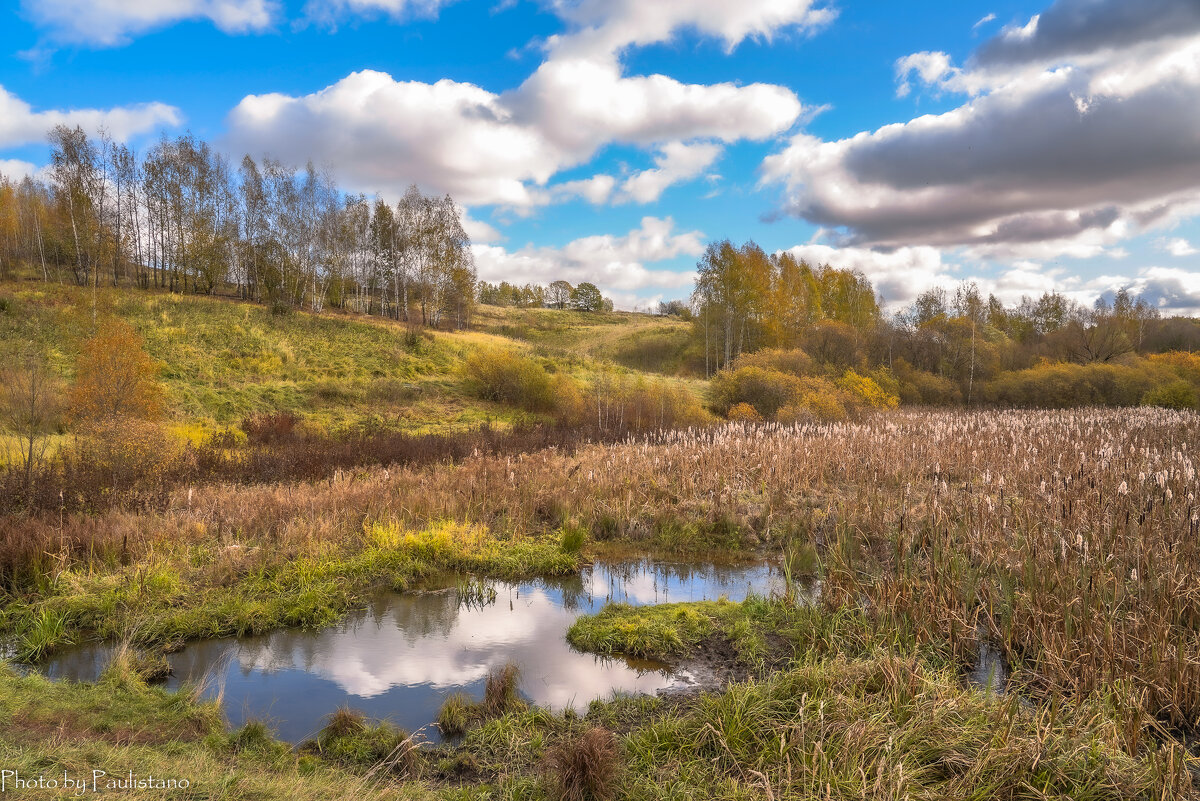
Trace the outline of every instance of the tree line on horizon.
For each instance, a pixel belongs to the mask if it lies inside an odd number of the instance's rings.
[[[614,307],[594,283],[498,284],[479,282],[461,210],[450,196],[424,196],[414,184],[394,206],[385,200],[341,192],[332,178],[309,162],[301,168],[269,158],[257,161],[247,154],[235,169],[222,154],[190,134],[158,141],[142,156],[103,133],[93,140],[80,128],[58,126],[49,133],[52,159],[44,180],[27,176],[18,182],[0,174],[0,278],[18,264],[31,265],[45,281],[65,275],[78,286],[125,285],[196,294],[228,293],[281,310],[298,307],[318,312],[328,307],[433,326],[466,327],[474,304],[608,311]]]
[[[752,241],[739,246],[726,240],[710,244],[699,262],[696,287],[687,303],[660,304],[660,311],[692,320],[691,363],[729,390],[722,411],[753,395],[757,413],[769,418],[798,392],[793,378],[821,376],[843,380],[848,373],[871,380],[887,395],[909,404],[946,405],[980,403],[1017,406],[1124,405],[1148,402],[1194,409],[1200,393],[1200,320],[1162,316],[1154,304],[1123,289],[1088,308],[1055,291],[1008,306],[991,294],[985,298],[975,283],[926,289],[907,307],[887,315],[869,280],[861,272],[809,264],[788,252],[768,254]],[[740,382],[757,389],[729,389]]]
[[[476,270],[460,209],[451,197],[425,196],[413,185],[396,204],[341,192],[332,178],[309,162],[302,169],[267,157],[259,163],[247,154],[235,169],[223,155],[190,134],[159,141],[141,156],[104,134],[94,141],[80,128],[56,127],[50,132],[51,162],[45,181],[28,177],[18,182],[0,176],[0,271],[10,271],[15,264],[30,264],[46,281],[64,274],[79,286],[124,285],[205,294],[231,289],[240,298],[269,304],[278,309],[303,308],[319,312],[327,306],[434,326],[466,327],[475,298]]]
[[[575,286],[559,278],[545,285],[531,282],[521,285],[514,284],[504,281],[493,283],[482,281],[478,283],[476,296],[478,303],[503,307],[569,309],[588,312],[613,311],[614,305],[611,299],[604,296],[599,288],[593,283],[584,281]]]

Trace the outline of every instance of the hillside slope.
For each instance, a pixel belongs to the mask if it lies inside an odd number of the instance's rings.
[[[166,391],[168,421],[176,432],[195,440],[238,423],[249,415],[279,412],[295,413],[312,430],[332,435],[375,430],[418,432],[458,430],[488,422],[507,425],[529,417],[527,412],[475,397],[462,371],[467,357],[481,349],[507,348],[535,356],[547,370],[585,380],[607,360],[665,370],[681,364],[687,324],[639,314],[591,314],[569,311],[482,307],[472,331],[411,331],[401,322],[334,312],[274,314],[265,306],[222,298],[101,288],[96,295],[97,315],[111,314],[131,324],[143,339],[146,351],[160,366],[159,378]],[[39,339],[50,354],[56,373],[69,382],[81,341],[92,329],[92,292],[86,288],[10,281],[0,285],[0,347],[5,353],[25,339]],[[663,358],[639,356],[638,345],[650,341]]]

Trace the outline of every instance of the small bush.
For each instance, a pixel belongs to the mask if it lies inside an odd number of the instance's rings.
[[[739,404],[747,404],[753,407],[762,419],[772,419],[778,410],[796,399],[802,388],[802,378],[772,369],[753,366],[720,371],[712,380],[712,388],[715,410],[728,416],[731,408]]]
[[[729,408],[727,415],[729,420],[735,422],[763,422],[763,418],[756,408],[748,403],[742,402],[736,404]]]
[[[101,323],[95,335],[84,342],[76,364],[76,377],[70,393],[70,406],[74,419],[86,426],[112,419],[155,419],[163,411],[164,393],[157,381],[158,367],[145,351],[142,339],[130,325],[122,320],[112,319]]]
[[[484,399],[510,404],[532,412],[545,412],[554,409],[555,399],[551,379],[540,363],[516,352],[495,349],[473,352],[467,359],[464,369],[470,385],[476,395]]]
[[[607,801],[615,796],[621,765],[620,743],[612,732],[602,727],[591,727],[579,735],[556,745],[547,751],[544,768],[548,796],[555,801]]]
[[[240,427],[245,434],[249,443],[256,445],[269,445],[294,440],[299,421],[297,416],[289,412],[275,412],[246,417],[241,423]]]
[[[839,388],[849,395],[857,405],[869,408],[886,409],[896,408],[899,404],[899,397],[886,392],[871,378],[860,375],[852,370],[848,370],[837,383]]]
[[[844,420],[849,416],[846,409],[835,393],[813,392],[808,392],[801,397],[800,406],[810,415],[817,420],[824,422],[839,422]]]

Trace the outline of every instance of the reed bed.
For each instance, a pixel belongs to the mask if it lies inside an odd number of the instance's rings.
[[[479,453],[455,463],[348,469],[314,483],[198,486],[174,491],[160,510],[4,520],[0,542],[39,542],[39,584],[24,576],[20,590],[32,603],[54,594],[63,577],[86,572],[126,576],[146,560],[228,559],[230,579],[305,555],[357,547],[375,524],[419,526],[441,519],[477,525],[501,537],[583,526],[592,549],[606,542],[695,550],[719,547],[804,550],[816,554],[826,608],[862,607],[876,621],[921,641],[948,641],[964,665],[974,660],[981,637],[993,640],[1042,690],[1081,696],[1117,687],[1143,715],[1195,728],[1200,714],[1200,514],[1195,448],[1200,444],[1200,415],[1156,409],[1063,411],[899,411],[857,422],[790,426],[737,424],[631,438],[621,443],[554,447],[514,454]]]

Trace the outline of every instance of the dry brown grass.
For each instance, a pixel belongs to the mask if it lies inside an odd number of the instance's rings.
[[[1046,412],[897,412],[861,422],[791,427],[745,425],[663,434],[619,444],[468,457],[459,463],[343,471],[324,481],[256,486],[222,485],[174,491],[164,510],[36,522],[3,521],[0,536],[9,542],[37,540],[44,546],[39,569],[51,574],[64,561],[172,558],[199,542],[256,550],[241,569],[344,548],[364,539],[364,521],[393,520],[408,526],[439,519],[479,522],[493,531],[546,531],[574,518],[590,528],[594,538],[661,544],[671,536],[692,549],[735,531],[748,546],[812,545],[822,564],[826,605],[864,604],[882,623],[906,628],[921,638],[950,640],[963,663],[972,661],[980,634],[997,640],[1010,658],[1024,663],[1033,682],[1046,690],[1085,693],[1118,685],[1148,715],[1195,726],[1200,710],[1200,510],[1195,450],[1200,440],[1200,417],[1193,413],[1138,409]],[[237,581],[237,573],[214,564],[212,581]],[[72,554],[59,560],[57,542]]]
[[[601,727],[591,727],[578,736],[559,743],[546,752],[544,771],[549,797],[555,801],[606,801],[614,797],[622,759],[620,745],[613,732]]]

